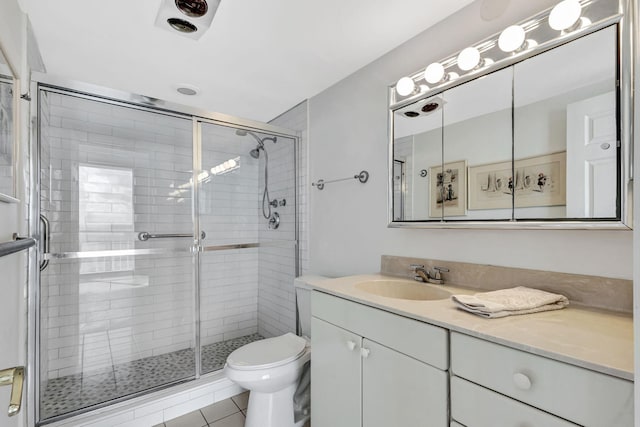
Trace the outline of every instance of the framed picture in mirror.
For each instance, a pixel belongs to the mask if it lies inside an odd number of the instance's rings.
[[[467,164],[465,160],[430,167],[428,175],[430,178],[430,217],[453,216],[458,216],[465,215],[466,211],[466,174]]]
[[[511,162],[505,162],[469,167],[469,210],[510,208],[513,202],[512,198],[515,192],[515,207],[524,207],[562,206],[566,204],[566,151],[542,156],[516,160],[513,164],[513,170]]]

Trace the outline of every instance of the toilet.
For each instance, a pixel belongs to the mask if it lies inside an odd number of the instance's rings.
[[[250,391],[245,427],[302,427],[309,418],[308,401],[309,397],[308,386],[306,391],[296,393],[302,375],[305,370],[305,365],[311,360],[310,333],[311,314],[310,305],[310,292],[313,282],[328,279],[320,276],[302,276],[294,280],[301,336],[291,333],[250,343],[237,349],[228,356],[224,371],[230,380]],[[299,408],[301,402],[296,402],[298,408],[294,411],[294,393],[298,399],[302,394],[307,401],[304,409]],[[302,383],[300,389],[305,388]]]

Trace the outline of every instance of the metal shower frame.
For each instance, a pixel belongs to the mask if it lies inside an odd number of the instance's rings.
[[[27,402],[26,409],[28,425],[43,425],[137,398],[182,383],[213,375],[217,373],[201,374],[200,303],[201,252],[268,246],[258,243],[244,243],[233,245],[203,246],[200,233],[198,184],[197,174],[201,165],[202,137],[201,124],[212,124],[229,128],[264,133],[293,140],[294,171],[294,208],[295,224],[294,239],[284,245],[293,247],[295,255],[294,276],[300,276],[300,224],[298,199],[299,195],[299,147],[301,136],[300,132],[269,124],[155,99],[140,95],[33,72],[30,90],[31,102],[30,106],[29,167],[29,235],[37,239],[37,250],[30,255],[28,269],[27,360],[27,384],[26,388]],[[39,218],[40,212],[40,149],[41,145],[39,109],[40,93],[44,90],[168,116],[191,120],[193,128],[193,160],[192,215],[194,241],[192,262],[194,266],[193,288],[195,309],[193,318],[195,351],[195,377],[163,385],[97,405],[88,410],[79,410],[49,419],[43,424],[40,419],[39,407],[40,385],[40,263],[43,259],[40,246],[41,226]]]

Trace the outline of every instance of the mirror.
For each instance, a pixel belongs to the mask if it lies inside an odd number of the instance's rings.
[[[14,84],[15,80],[9,64],[1,50],[0,51],[0,202],[15,202],[15,175],[14,154],[16,138],[15,127],[15,116],[16,96],[14,88]]]
[[[508,178],[511,173],[487,173],[490,164],[509,165],[512,154],[512,126],[511,113],[513,69],[509,67],[477,79],[444,92],[445,105],[443,146],[444,150],[444,194],[445,203],[452,203],[452,199],[456,199],[451,207],[445,206],[444,215],[447,220],[511,219],[511,192]],[[458,183],[446,183],[449,170],[456,170],[459,175]],[[506,207],[501,204],[502,199],[507,201]],[[455,195],[450,195],[453,186]]]
[[[509,64],[513,64],[394,110],[392,116],[392,226],[413,222],[471,223],[493,221],[512,224],[534,222],[562,221],[569,222],[610,221],[621,225],[624,178],[618,125],[620,118],[618,103],[618,25],[612,25],[556,47]]]
[[[442,217],[442,211],[438,212],[435,206],[430,206],[430,192],[431,168],[440,168],[442,160],[442,146],[443,98],[439,96],[417,102],[394,112],[394,169],[393,173],[394,203],[394,221],[422,221],[430,218],[433,213],[437,217]]]
[[[546,218],[559,219],[574,218],[619,219],[620,193],[617,176],[619,160],[617,121],[616,83],[617,77],[617,36],[615,27],[609,27],[514,65],[514,121],[515,219]],[[540,76],[544,76],[544,85],[540,84]]]

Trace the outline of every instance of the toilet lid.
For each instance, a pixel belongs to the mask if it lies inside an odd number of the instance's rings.
[[[242,370],[261,369],[278,366],[289,362],[298,358],[305,349],[306,345],[306,340],[291,333],[250,343],[232,352],[227,359],[227,364],[233,368]]]

